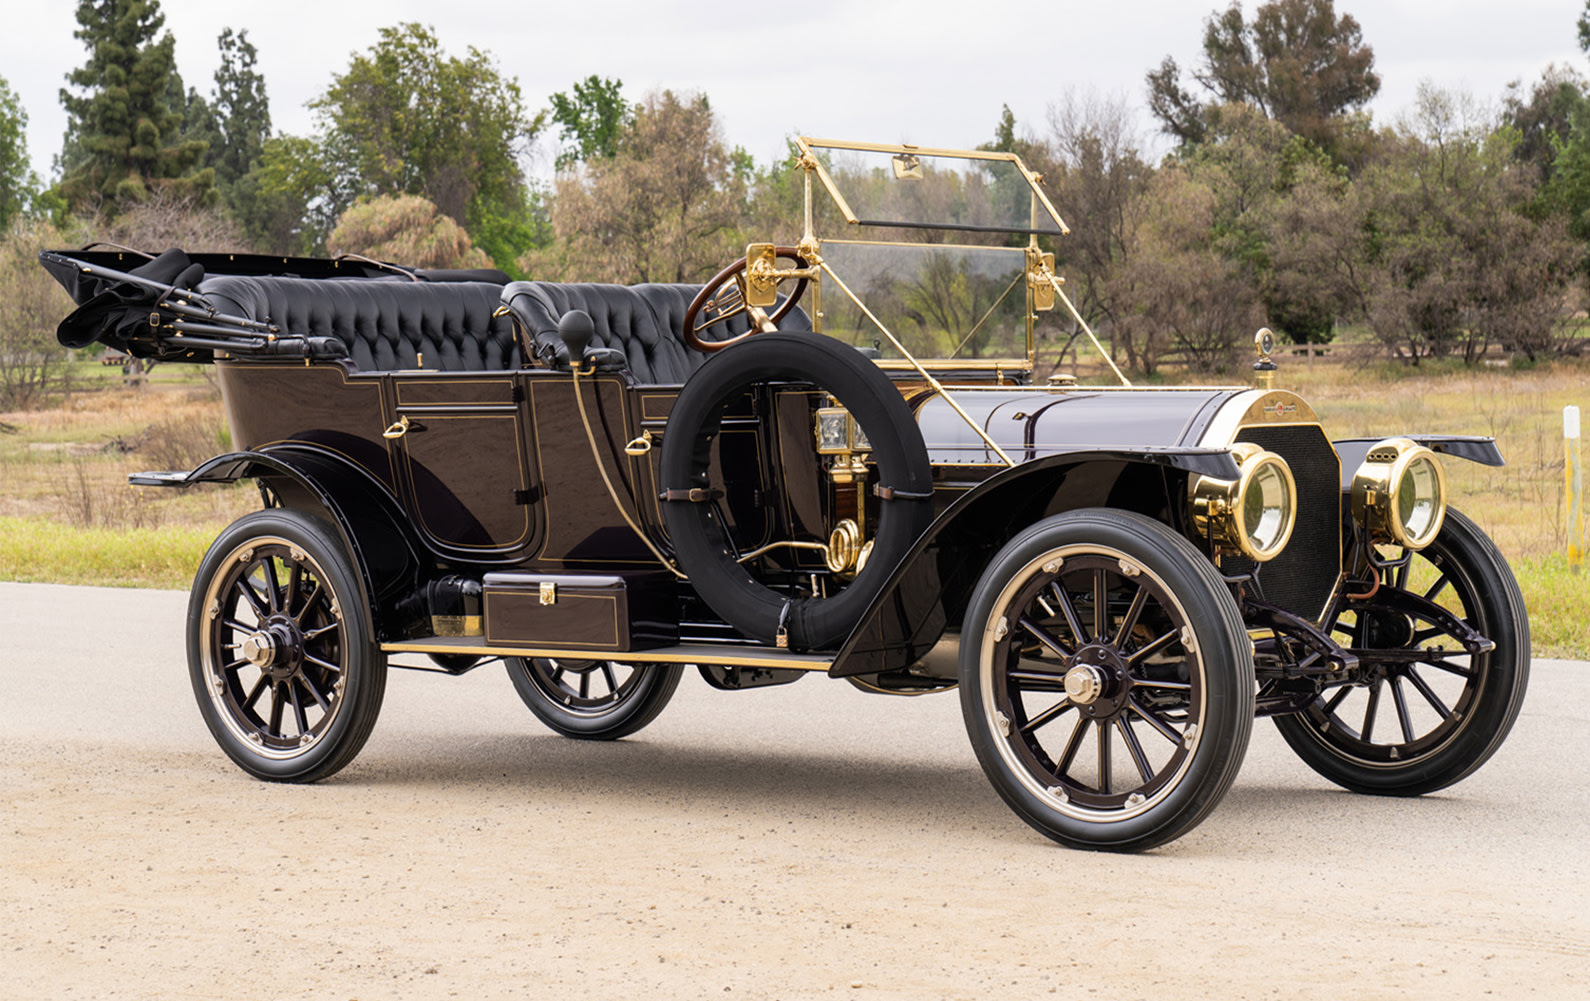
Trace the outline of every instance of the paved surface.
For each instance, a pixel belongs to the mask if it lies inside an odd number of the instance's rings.
[[[496,667],[457,679],[394,671],[377,731],[359,760],[334,779],[308,788],[258,783],[234,768],[213,745],[193,705],[181,649],[185,594],[0,583],[0,998],[701,998],[1439,998],[1590,997],[1590,664],[1538,660],[1530,696],[1511,740],[1484,770],[1445,793],[1407,802],[1351,796],[1314,777],[1262,723],[1239,782],[1208,822],[1176,843],[1141,857],[1067,852],[1027,830],[988,788],[965,741],[954,696],[884,699],[817,676],[784,688],[721,694],[688,674],[673,705],[641,735],[607,745],[561,740],[535,722]]]

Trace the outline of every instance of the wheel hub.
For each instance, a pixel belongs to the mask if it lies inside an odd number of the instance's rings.
[[[260,670],[269,674],[276,680],[284,680],[296,673],[302,658],[302,635],[292,623],[274,617],[259,629],[245,637],[238,647],[242,657]]]
[[[1096,719],[1108,719],[1118,714],[1127,703],[1132,684],[1127,662],[1112,645],[1095,643],[1086,645],[1079,649],[1064,677],[1064,684],[1067,695],[1085,716]]]

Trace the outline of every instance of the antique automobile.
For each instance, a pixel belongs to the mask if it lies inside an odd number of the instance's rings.
[[[805,217],[699,286],[509,282],[498,272],[431,272],[371,261],[92,250],[44,253],[42,261],[79,303],[58,336],[70,346],[99,341],[135,356],[214,364],[235,448],[193,469],[136,474],[137,485],[177,488],[252,479],[264,505],[219,535],[196,571],[187,621],[188,662],[199,708],[220,747],[247,773],[277,781],[317,781],[351,762],[375,726],[390,664],[459,673],[501,661],[527,708],[559,734],[593,740],[632,735],[662,712],[688,666],[723,691],[790,683],[817,672],[881,695],[958,691],[974,752],[999,795],[1031,827],[1066,846],[1136,852],[1180,837],[1212,811],[1239,772],[1255,717],[1268,715],[1307,765],[1350,791],[1417,796],[1462,780],[1495,753],[1518,715],[1529,671],[1529,624],[1516,582],[1495,546],[1447,501],[1443,461],[1503,462],[1492,440],[1389,429],[1386,438],[1331,440],[1304,399],[1274,387],[1268,331],[1259,332],[1258,387],[1186,388],[1081,385],[1038,361],[1068,331],[1097,342],[1054,269],[1067,229],[1035,174],[1014,154],[800,139]]]

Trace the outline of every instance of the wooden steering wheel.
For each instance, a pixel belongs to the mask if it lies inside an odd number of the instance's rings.
[[[745,295],[745,281],[746,259],[740,258],[725,267],[706,284],[690,303],[683,320],[683,338],[688,346],[702,352],[712,353],[737,343],[761,331],[757,315],[761,310],[748,304]],[[722,341],[704,341],[700,336],[702,331],[739,314],[751,312],[753,321],[751,328],[741,335]],[[797,278],[795,288],[772,313],[764,315],[775,325],[794,308],[805,291],[809,279]],[[793,261],[798,269],[806,269],[808,264],[795,247],[775,247],[775,259]]]

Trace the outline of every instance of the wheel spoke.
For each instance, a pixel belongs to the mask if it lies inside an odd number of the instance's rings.
[[[286,701],[282,696],[279,686],[272,685],[271,690],[271,706],[267,731],[269,735],[278,737],[282,736],[282,720]]]
[[[1147,658],[1168,646],[1180,637],[1180,629],[1172,628],[1171,630],[1134,652],[1128,659],[1128,665],[1135,667]]]
[[[1130,755],[1145,785],[1152,780],[1154,775],[1152,768],[1136,735],[1129,722],[1128,717],[1123,714],[1115,719],[1116,728],[1123,738],[1126,744]]]
[[[607,684],[611,695],[616,698],[618,691],[618,685],[610,662],[603,662],[600,669]]]
[[[1020,729],[1022,733],[1030,733],[1052,721],[1076,706],[1067,697],[1063,697],[1057,703],[1031,719]]]
[[[1449,582],[1449,578],[1446,574],[1442,574],[1426,593],[1422,596],[1428,601],[1433,602],[1440,593],[1445,589]]]
[[[1111,792],[1111,746],[1109,736],[1109,724],[1103,720],[1098,720],[1096,724],[1096,730],[1099,783],[1098,791],[1105,796]]]
[[[235,588],[242,593],[257,616],[263,622],[269,615],[268,610],[248,582],[248,578],[244,576],[237,579]]]
[[[1397,569],[1393,586],[1400,590],[1406,590],[1410,570],[1412,561],[1411,554],[1405,554],[1404,561]]]
[[[1412,722],[1404,694],[1399,679],[1394,676],[1390,680],[1390,686],[1400,726],[1405,743],[1411,743],[1415,740]]]
[[[340,666],[309,654],[305,653],[304,658],[305,662],[316,665],[329,674],[335,674],[339,675],[343,672]]]
[[[1163,720],[1134,697],[1129,699],[1129,705],[1132,711],[1147,722],[1151,727],[1169,742],[1179,745],[1182,741],[1183,735],[1175,730],[1172,726]]]
[[[314,586],[306,599],[303,606],[294,618],[295,623],[302,625],[305,617],[310,611],[322,598],[325,593],[323,586],[319,581],[315,581]]]
[[[1023,683],[1017,690],[1023,692],[1051,692],[1063,690],[1064,676],[1063,672],[1027,671],[1016,669],[1005,672],[1008,681]]]
[[[1465,678],[1474,678],[1476,673],[1472,665],[1466,666],[1458,666],[1446,661],[1432,658],[1424,658],[1417,662],[1436,669]]]
[[[326,695],[314,681],[306,674],[302,674],[299,681],[323,712],[330,712],[329,700]]]
[[[591,671],[587,670],[579,672],[579,696],[582,700],[588,698]]]
[[[233,619],[223,619],[222,624],[236,631],[247,633],[253,633],[257,627],[246,625]]]
[[[1140,584],[1129,608],[1115,636],[1114,643],[1117,649],[1124,649],[1125,644],[1134,629],[1141,614],[1146,605],[1149,594],[1147,588]]]
[[[1190,693],[1192,689],[1191,683],[1186,682],[1141,678],[1134,675],[1132,679],[1134,687],[1141,687]]]
[[[1343,685],[1337,692],[1325,705],[1323,711],[1326,716],[1333,716],[1336,710],[1345,700],[1350,695],[1353,687],[1349,685]]]
[[[286,588],[283,612],[289,617],[293,617],[293,607],[302,583],[302,569],[300,563],[292,562],[288,583]]]
[[[341,623],[335,621],[325,626],[304,632],[303,637],[305,642],[311,641],[327,633],[332,632],[340,628]]]
[[[255,704],[266,690],[269,682],[269,675],[262,675],[240,705],[244,711],[252,711]]]
[[[1110,631],[1106,571],[1102,569],[1095,569],[1094,574],[1093,599],[1094,603],[1094,624],[1093,637],[1096,642],[1104,642]]]
[[[1425,680],[1409,666],[1406,675],[1408,679],[1443,720],[1451,717],[1451,711],[1431,688]]]
[[[1370,687],[1364,721],[1360,731],[1360,739],[1366,743],[1370,743],[1379,703],[1383,681],[1378,678]]]
[[[276,614],[282,611],[280,585],[276,569],[276,561],[274,557],[266,555],[262,560],[263,572],[267,589],[267,596],[271,611]]]
[[[1050,590],[1060,607],[1068,627],[1077,641],[1078,645],[1086,644],[1088,639],[1084,632],[1078,615],[1069,595],[1061,585],[1061,581],[1057,579],[1050,586]]]
[[[1080,715],[1068,740],[1060,762],[1057,764],[1056,777],[1061,778],[1068,772],[1080,749],[1082,740],[1087,728],[1088,720]]]
[[[1018,621],[1018,625],[1047,649],[1061,658],[1069,658],[1075,655],[1075,651],[1066,647],[1060,640],[1030,618],[1023,615]]]
[[[290,679],[286,684],[299,735],[306,734],[309,729],[307,716],[298,691],[298,686]]]

